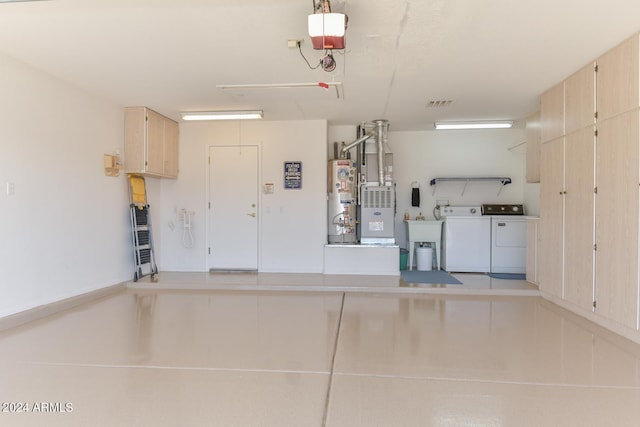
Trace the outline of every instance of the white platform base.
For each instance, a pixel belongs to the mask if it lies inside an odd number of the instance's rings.
[[[343,274],[366,275],[383,275],[396,276],[400,275],[399,264],[399,245],[356,245],[326,244],[324,251],[324,274]]]

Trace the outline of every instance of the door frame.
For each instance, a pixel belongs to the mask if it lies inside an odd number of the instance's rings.
[[[209,157],[211,149],[215,147],[256,147],[257,153],[257,180],[256,184],[257,200],[257,212],[258,214],[256,232],[257,254],[257,272],[261,272],[261,264],[262,260],[261,253],[261,239],[262,217],[261,211],[262,201],[262,191],[260,191],[260,185],[262,173],[262,148],[259,143],[249,144],[220,144],[210,143],[205,145],[204,165],[206,170],[205,177],[204,212],[206,212],[205,239],[204,255],[205,259],[206,271],[209,272],[211,268],[209,254],[209,239],[211,228],[210,205],[211,201],[209,200],[211,188],[210,184],[211,180],[210,159]]]

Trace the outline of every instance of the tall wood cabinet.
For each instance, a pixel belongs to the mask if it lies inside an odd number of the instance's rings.
[[[534,284],[539,285],[539,227],[539,218],[533,217],[528,217],[526,221],[526,239],[527,243],[526,252],[526,280]]]
[[[596,182],[598,190],[596,212],[596,313],[608,319],[637,330],[639,321],[638,294],[639,290],[638,273],[639,189],[640,185],[639,168],[639,92],[640,84],[638,35],[634,35],[597,59],[598,68],[597,77],[598,132],[596,156]]]
[[[563,137],[544,143],[541,150],[541,204],[540,227],[540,289],[556,297],[565,299],[586,309],[590,309],[593,303],[593,255],[594,227],[593,220],[594,198],[594,128],[590,127]]]
[[[127,173],[137,173],[159,178],[177,178],[178,174],[179,127],[177,122],[165,117],[154,111],[145,107],[126,107],[125,112],[125,168]]]
[[[597,177],[596,242],[597,246],[596,279],[596,313],[629,327],[636,328],[638,320],[638,243],[639,199],[638,195],[640,179],[638,175],[639,159],[638,155],[639,133],[639,118],[638,109],[630,111],[606,120],[598,124]]]
[[[542,291],[559,298],[563,298],[564,286],[564,152],[565,147],[564,136],[564,82],[560,82],[541,95],[540,110],[540,129],[541,141],[540,164],[540,213],[539,234],[540,238],[539,277],[539,286]]]
[[[589,64],[541,96],[541,115],[543,142],[541,150],[541,198],[540,231],[541,240],[540,271],[540,289],[557,298],[565,300],[586,310],[591,310],[594,299],[593,263],[594,259],[594,171],[595,69],[594,64]]]
[[[539,289],[559,298],[563,297],[564,275],[564,199],[563,195],[564,189],[564,136],[541,144],[541,151],[540,172],[541,176],[540,189],[540,211],[539,234],[540,243],[539,260]]]
[[[640,186],[640,75],[639,71],[640,47],[638,35],[634,35],[546,92],[541,97],[541,129],[542,141],[540,174],[541,188],[540,239],[540,288],[542,292],[578,312],[640,342],[639,278]]]
[[[594,278],[593,274],[594,256],[594,150],[595,127],[592,125],[565,136],[564,201],[565,210],[564,233],[564,299],[586,310],[592,310],[594,298]]]

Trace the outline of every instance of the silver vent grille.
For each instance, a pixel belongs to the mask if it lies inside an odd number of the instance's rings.
[[[393,208],[393,203],[392,192],[390,187],[363,187],[362,198],[362,207],[372,209],[378,209]]]
[[[427,108],[439,108],[448,107],[452,105],[454,101],[452,100],[429,100],[427,104]]]

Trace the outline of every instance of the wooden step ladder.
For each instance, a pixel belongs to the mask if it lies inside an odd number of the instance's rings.
[[[141,278],[149,275],[152,282],[158,280],[154,277],[158,272],[156,264],[153,243],[151,220],[150,207],[147,201],[145,181],[143,176],[136,174],[128,174],[130,201],[130,212],[135,269],[133,281],[136,282]]]

